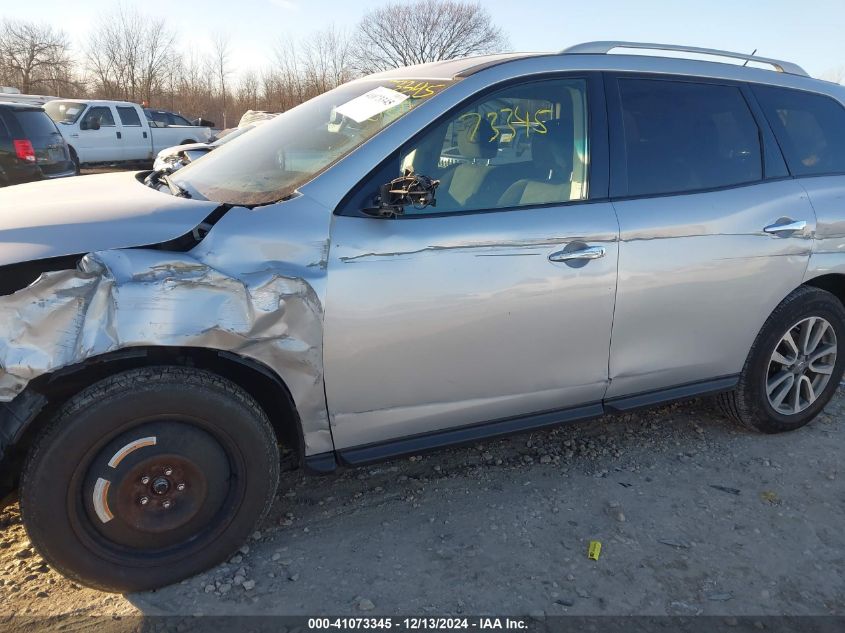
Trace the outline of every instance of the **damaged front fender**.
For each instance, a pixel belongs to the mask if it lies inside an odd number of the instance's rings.
[[[228,351],[259,361],[277,373],[290,390],[302,421],[306,455],[333,450],[324,398],[322,360],[322,303],[312,286],[303,278],[288,276],[272,266],[235,276],[218,270],[191,253],[131,249],[94,252],[82,257],[77,269],[45,273],[30,286],[0,300],[0,402],[11,402],[37,377],[119,349],[143,346],[200,347]]]

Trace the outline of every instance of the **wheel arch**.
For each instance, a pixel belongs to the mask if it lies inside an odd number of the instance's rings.
[[[836,296],[839,301],[845,306],[845,274],[841,273],[829,273],[814,277],[805,281],[802,285],[814,287],[827,291]]]
[[[6,423],[0,431],[0,494],[15,487],[22,462],[33,441],[63,403],[89,386],[110,375],[126,370],[155,365],[170,365],[203,369],[220,375],[236,384],[252,396],[267,414],[279,443],[294,450],[300,464],[304,458],[304,442],[301,420],[289,389],[283,379],[263,363],[228,351],[205,348],[185,347],[161,347],[152,346],[127,348],[88,359],[82,363],[62,368],[34,379],[9,407]]]

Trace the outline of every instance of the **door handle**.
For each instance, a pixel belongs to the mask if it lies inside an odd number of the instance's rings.
[[[764,227],[763,231],[770,234],[777,234],[783,232],[792,232],[803,231],[806,227],[807,223],[804,221],[779,220],[778,222]]]
[[[120,139],[122,138],[122,135],[120,131],[117,131],[116,134],[117,138]]]
[[[558,251],[549,255],[548,260],[555,262],[564,262],[572,260],[594,260],[604,257],[606,253],[606,248],[602,246],[589,246],[579,250],[568,251],[564,250]]]

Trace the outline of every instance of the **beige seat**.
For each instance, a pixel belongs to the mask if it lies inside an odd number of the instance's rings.
[[[504,207],[545,204],[570,200],[572,189],[573,136],[571,128],[563,125],[558,121],[550,121],[545,123],[548,130],[546,134],[535,134],[532,139],[532,161],[534,165],[535,174],[533,178],[520,180],[511,185],[499,199],[498,207]]]
[[[439,193],[444,191],[452,198],[459,208],[479,208],[484,206],[484,184],[497,168],[489,164],[489,160],[496,157],[498,143],[492,139],[495,135],[492,127],[488,121],[483,119],[476,125],[476,120],[469,116],[467,120],[458,122],[457,139],[458,150],[461,157],[470,160],[456,166],[442,178]],[[444,200],[444,205],[448,203]]]

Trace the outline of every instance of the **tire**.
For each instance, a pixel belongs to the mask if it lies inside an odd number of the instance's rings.
[[[196,141],[192,139],[186,139],[181,142],[180,145],[192,144],[196,143]]]
[[[80,176],[80,164],[77,153],[72,147],[69,147],[71,161],[73,162],[75,169],[74,176]]]
[[[26,530],[38,552],[59,572],[83,585],[106,591],[121,592],[148,590],[174,583],[222,562],[239,547],[270,508],[278,485],[280,456],[276,438],[266,414],[246,392],[222,377],[202,370],[164,366],[126,371],[96,383],[66,402],[37,438],[25,462],[20,485],[21,509]]]
[[[766,433],[776,433],[794,430],[804,426],[819,414],[835,394],[845,368],[845,309],[840,301],[831,293],[809,286],[801,286],[782,301],[765,322],[749,353],[735,390],[718,396],[718,402],[726,415],[752,429]],[[833,354],[822,356],[808,364],[801,359],[806,356],[802,337],[806,327],[810,327],[810,344],[822,330],[823,335],[810,358],[826,350],[833,349]],[[784,337],[791,332],[793,341],[798,334],[798,352],[783,352],[793,348]],[[818,382],[811,398],[808,384],[826,376],[830,378]],[[790,362],[793,354],[797,357],[792,364],[779,362],[774,355],[776,351],[781,355],[776,357]],[[813,368],[825,371],[818,374]],[[828,329],[819,318],[828,324]]]

